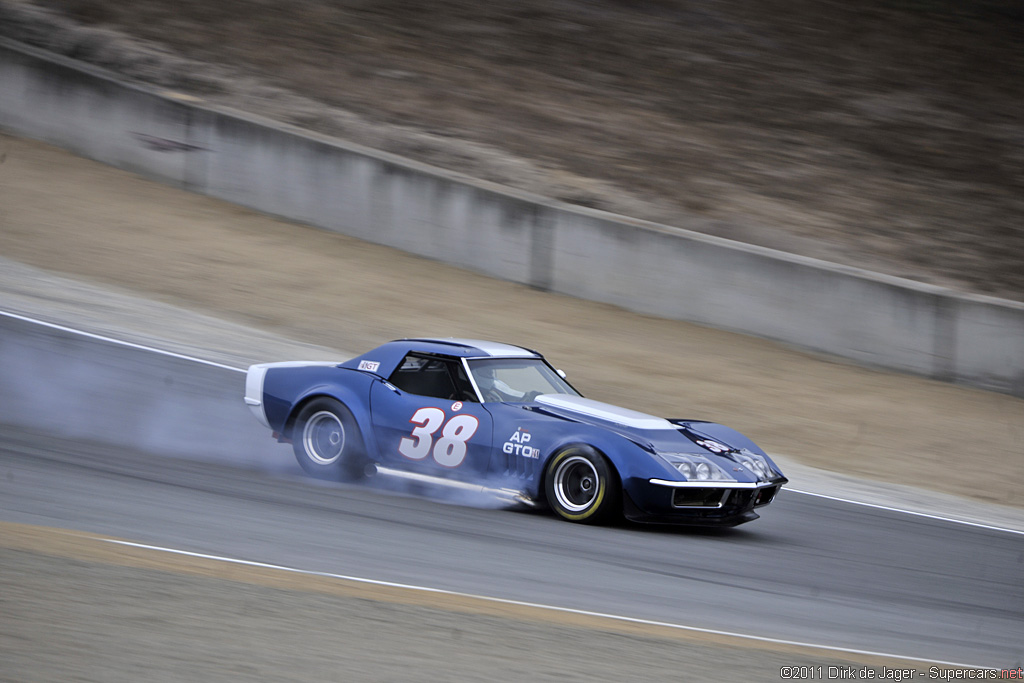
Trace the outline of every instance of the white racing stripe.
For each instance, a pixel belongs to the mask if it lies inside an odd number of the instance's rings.
[[[214,561],[347,581],[371,585],[478,600],[497,604],[518,606],[553,612],[605,619],[627,623],[668,628],[683,631],[737,638],[759,642],[867,656],[888,658],[954,668],[998,670],[998,667],[982,666],[908,656],[896,654],[760,636],[632,617],[480,595],[333,573],[307,570],[291,567],[229,557],[195,552],[101,537],[92,537],[96,540],[124,546]]]

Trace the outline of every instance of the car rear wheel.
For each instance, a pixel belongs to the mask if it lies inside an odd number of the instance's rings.
[[[582,523],[601,523],[613,521],[621,515],[621,489],[616,472],[604,456],[588,448],[574,447],[559,452],[551,460],[546,468],[545,491],[547,502],[554,512],[566,520]]]
[[[339,481],[353,481],[365,477],[369,463],[366,457],[363,441],[357,423],[349,410],[341,402],[328,398],[319,398],[311,401],[302,408],[296,418],[292,432],[293,446],[297,461],[306,473],[317,478]]]

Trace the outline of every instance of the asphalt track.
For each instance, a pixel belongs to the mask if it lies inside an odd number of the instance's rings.
[[[432,488],[415,497],[383,490],[381,483],[367,487],[325,486],[300,477],[287,448],[267,441],[261,452],[230,460],[214,449],[204,453],[176,452],[172,433],[179,428],[186,444],[192,416],[177,415],[180,425],[162,426],[164,449],[106,444],[76,436],[61,408],[36,425],[0,427],[0,520],[78,530],[176,550],[326,573],[836,648],[995,668],[1017,667],[1024,659],[1024,538],[1018,533],[975,527],[784,491],[759,521],[733,530],[703,531],[639,527],[595,528],[567,524],[543,514],[443,502]],[[240,414],[241,375],[226,368],[173,359],[92,339],[85,342],[105,360],[107,371],[132,370],[119,375],[117,389],[127,401],[153,394],[154,377],[162,377],[168,398],[202,394]],[[240,450],[264,435],[255,420],[229,427]],[[63,339],[63,351],[44,363],[60,376],[83,375],[56,367],[69,356]],[[99,401],[77,407],[77,421],[93,409],[110,419],[110,408]],[[43,335],[29,346],[46,355]]]

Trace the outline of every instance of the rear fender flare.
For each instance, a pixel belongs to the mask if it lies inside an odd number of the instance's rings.
[[[294,426],[298,415],[306,404],[316,399],[325,397],[334,399],[345,405],[352,414],[360,430],[368,454],[374,454],[378,451],[369,414],[366,408],[367,401],[365,397],[360,397],[357,392],[348,387],[333,384],[312,387],[297,398],[285,422],[283,435],[289,439],[293,438]]]

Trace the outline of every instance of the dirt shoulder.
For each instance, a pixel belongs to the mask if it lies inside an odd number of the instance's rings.
[[[633,314],[613,307],[532,290],[321,230],[275,220],[255,212],[151,182],[38,143],[0,135],[0,254],[7,258],[98,283],[118,286],[148,297],[322,347],[362,350],[393,338],[418,335],[490,338],[540,348],[587,396],[655,414],[720,421],[745,432],[766,449],[823,469],[896,483],[919,485],[994,503],[1020,506],[1024,477],[1024,400],[846,364],[794,351],[781,345],[684,323]]]
[[[133,0],[0,0],[0,33],[113,69],[120,74],[498,182],[588,206],[958,289],[1024,300],[1024,79],[1024,52],[1019,48],[1024,14],[1015,0],[929,1],[714,0],[710,2],[587,0],[441,0],[437,2],[325,0]]]

